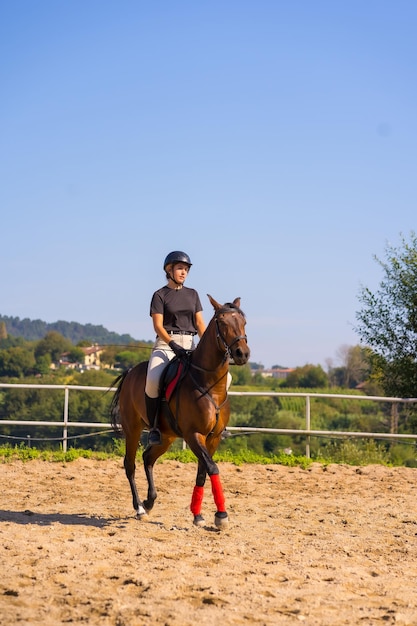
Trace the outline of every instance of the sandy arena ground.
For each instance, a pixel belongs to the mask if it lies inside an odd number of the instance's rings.
[[[120,460],[96,461],[82,459],[64,464],[36,461],[0,464],[0,622],[1,626],[83,624],[102,626],[175,626],[294,625],[417,625],[417,470],[402,468],[330,466],[313,465],[309,470],[271,466],[219,464],[231,523],[226,530],[217,531],[214,526],[214,506],[208,482],[203,509],[207,524],[206,528],[194,528],[189,506],[197,466],[165,460],[154,469],[159,500],[145,522],[134,519],[130,491]],[[137,475],[141,497],[145,494],[144,472],[140,464]]]

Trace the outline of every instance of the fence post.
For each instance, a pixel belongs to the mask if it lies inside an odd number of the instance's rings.
[[[390,432],[394,434],[398,433],[398,403],[394,402],[393,401],[391,408],[391,415]]]
[[[65,386],[64,395],[64,414],[63,419],[64,423],[63,430],[63,452],[66,453],[67,451],[68,428],[69,401],[69,388]]]
[[[310,429],[311,416],[310,401],[310,397],[308,394],[306,397],[306,430],[309,431]],[[310,459],[310,443],[311,439],[310,435],[307,435],[306,442],[306,457]]]

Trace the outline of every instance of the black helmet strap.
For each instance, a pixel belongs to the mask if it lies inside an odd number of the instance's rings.
[[[172,281],[177,285],[179,286],[182,284],[175,280],[173,273],[173,269],[175,265],[175,263],[174,262],[171,266],[171,272],[169,272],[169,276]]]

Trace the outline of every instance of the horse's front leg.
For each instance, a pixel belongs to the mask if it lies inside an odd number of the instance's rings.
[[[220,437],[214,438],[210,441],[210,453],[207,448],[205,436],[196,433],[186,441],[196,456],[201,466],[210,477],[212,492],[215,504],[217,508],[215,515],[215,526],[220,529],[228,524],[228,515],[226,511],[224,495],[217,464],[213,460],[212,455],[217,448]],[[196,488],[200,485],[196,484]]]
[[[202,505],[204,494],[204,487],[207,473],[206,469],[205,464],[198,460],[198,466],[196,479],[196,483],[194,488],[191,502],[190,509],[193,514],[194,518],[193,524],[199,527],[205,525],[205,519],[201,513]]]

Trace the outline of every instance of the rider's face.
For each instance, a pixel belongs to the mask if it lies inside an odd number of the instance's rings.
[[[178,263],[172,266],[172,273],[175,280],[180,283],[184,282],[187,276],[189,271],[189,267],[187,264],[183,263]]]

